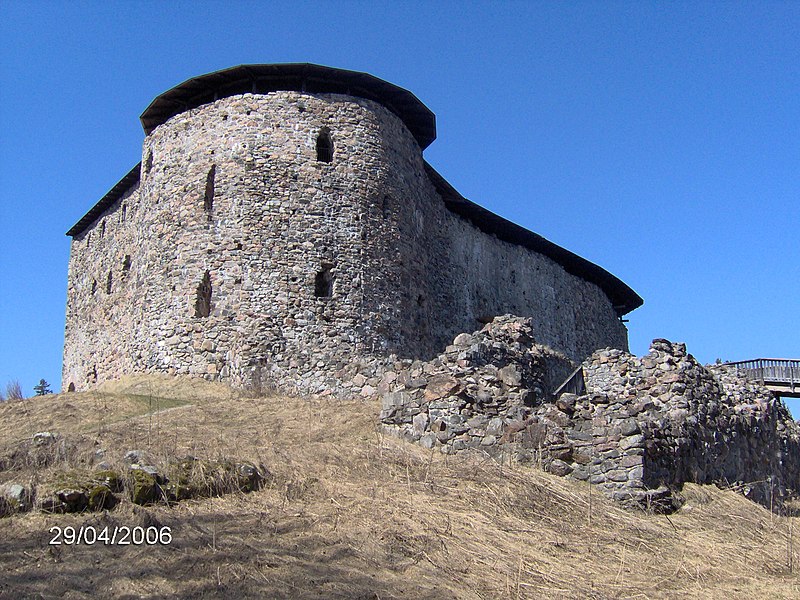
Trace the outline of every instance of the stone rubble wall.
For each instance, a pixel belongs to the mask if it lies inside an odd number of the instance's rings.
[[[471,223],[449,211],[428,178],[419,145],[400,119],[378,103],[346,95],[283,92],[229,96],[173,116],[144,139],[140,181],[71,242],[63,376],[63,389],[84,390],[131,372],[161,372],[192,375],[258,389],[272,387],[295,393],[367,394],[408,361],[434,358],[459,332],[475,330],[480,320],[511,311],[533,318],[539,339],[578,362],[600,347],[627,348],[627,332],[601,288],[569,273],[551,259],[484,233]],[[209,316],[196,316],[198,289],[207,271],[212,291]],[[316,160],[316,138],[326,128],[334,146],[332,163]],[[315,296],[315,278],[327,267],[334,285],[331,297]],[[212,209],[205,209],[210,170],[214,169]]]
[[[381,420],[390,430],[430,448],[436,447],[447,453],[478,447],[495,450],[499,447],[503,434],[513,428],[521,428],[560,381],[574,368],[574,364],[564,355],[534,343],[532,321],[506,315],[495,319],[475,334],[460,333],[440,357],[413,370],[401,372],[387,393],[383,394]]]
[[[609,496],[624,503],[670,511],[680,503],[676,492],[684,482],[711,483],[736,487],[752,499],[768,506],[777,506],[787,496],[800,491],[800,430],[782,403],[763,387],[724,367],[704,367],[686,352],[685,345],[654,339],[649,355],[639,358],[614,348],[597,351],[582,364],[586,394],[563,394],[556,399],[550,395],[568,374],[572,365],[564,356],[536,343],[532,320],[506,316],[494,320],[477,333],[459,335],[443,355],[419,367],[419,378],[400,378],[382,397],[381,420],[385,430],[447,453],[475,447],[495,457],[510,457],[522,463],[538,463],[551,472],[597,485]]]

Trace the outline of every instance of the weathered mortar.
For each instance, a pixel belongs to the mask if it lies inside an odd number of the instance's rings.
[[[288,391],[354,393],[375,388],[395,359],[425,359],[437,355],[458,332],[474,330],[479,320],[510,312],[531,317],[539,340],[579,362],[598,347],[627,348],[627,333],[608,297],[598,286],[568,272],[550,258],[482,232],[474,224],[448,210],[426,172],[420,146],[403,121],[376,101],[338,94],[276,91],[225,97],[177,114],[158,126],[144,140],[140,181],[72,240],[62,385],[80,390],[127,373],[161,371],[226,380],[237,386],[275,386]],[[195,316],[199,288],[207,271],[212,290],[209,316]],[[315,145],[322,130],[331,132],[333,162],[317,161]],[[315,279],[326,268],[334,284],[331,297],[315,297]]]

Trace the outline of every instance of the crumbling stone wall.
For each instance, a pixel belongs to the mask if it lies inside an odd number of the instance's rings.
[[[481,319],[513,311],[533,318],[539,339],[577,362],[599,347],[627,345],[626,332],[606,294],[597,286],[569,273],[551,259],[483,233],[475,225],[449,211],[428,177],[419,145],[401,120],[377,102],[345,95],[282,91],[229,96],[173,116],[144,139],[140,181],[72,241],[62,387],[80,390],[133,371],[190,374],[256,388],[271,386],[294,392],[357,394],[377,387],[395,359],[433,358],[458,332],[474,330]],[[324,130],[333,147],[332,161],[317,160],[317,139]]]
[[[507,316],[498,318],[473,335],[460,334],[440,357],[419,367],[420,377],[399,377],[383,396],[382,422],[386,430],[448,453],[473,447],[494,456],[506,455],[524,463],[537,463],[556,474],[590,482],[618,501],[670,511],[679,503],[674,493],[685,482],[737,485],[749,498],[774,507],[786,496],[800,491],[800,430],[782,403],[764,388],[723,367],[704,367],[686,352],[685,345],[655,339],[648,355],[639,358],[615,348],[597,351],[581,365],[587,393],[550,396],[573,366],[564,356],[536,343],[532,320]]]
[[[764,387],[723,366],[703,367],[686,350],[686,345],[655,339],[648,355],[638,359],[624,352],[606,351],[594,355],[585,368],[587,390],[590,396],[603,396],[634,409],[641,431],[637,446],[644,449],[642,483],[648,490],[659,486],[676,487],[684,482],[738,484],[748,497],[767,505],[791,493],[800,491],[800,430],[783,403]]]

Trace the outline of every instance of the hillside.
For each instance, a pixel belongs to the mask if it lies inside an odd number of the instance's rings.
[[[45,483],[65,471],[93,468],[101,460],[121,469],[125,452],[140,449],[163,461],[187,455],[209,460],[226,458],[263,464],[272,475],[260,491],[142,507],[124,501],[112,511],[63,515],[29,512],[0,519],[0,598],[187,598],[226,597],[387,599],[392,598],[799,598],[797,518],[775,515],[732,491],[687,484],[682,508],[670,517],[623,510],[588,485],[555,477],[536,469],[500,464],[477,453],[448,456],[381,434],[378,425],[379,402],[279,397],[246,397],[220,384],[164,377],[132,377],[105,386],[98,391],[57,395],[0,405],[0,482]],[[51,526],[169,526],[173,538],[169,545],[49,545]],[[37,432],[59,433],[69,449],[48,466],[22,465],[8,458]]]

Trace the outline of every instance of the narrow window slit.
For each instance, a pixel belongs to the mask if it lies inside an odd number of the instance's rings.
[[[106,285],[106,291],[107,295],[112,293],[112,290],[113,278],[111,269],[108,273]]]
[[[333,276],[331,271],[332,265],[322,265],[322,269],[315,275],[315,297],[331,297],[333,290]]]
[[[127,275],[129,273],[131,266],[131,259],[130,255],[125,255],[124,261],[123,262],[122,269],[123,277]]]
[[[209,271],[206,271],[197,289],[195,308],[195,317],[200,317],[204,318],[210,316],[211,308],[212,286]]]
[[[331,163],[333,156],[333,144],[328,129],[323,129],[319,134],[316,141],[316,148],[317,160],[321,162]]]
[[[211,212],[213,208],[213,203],[215,191],[215,173],[216,169],[215,165],[212,165],[207,175],[205,188],[204,203],[204,208],[208,215],[209,220],[211,220]]]

